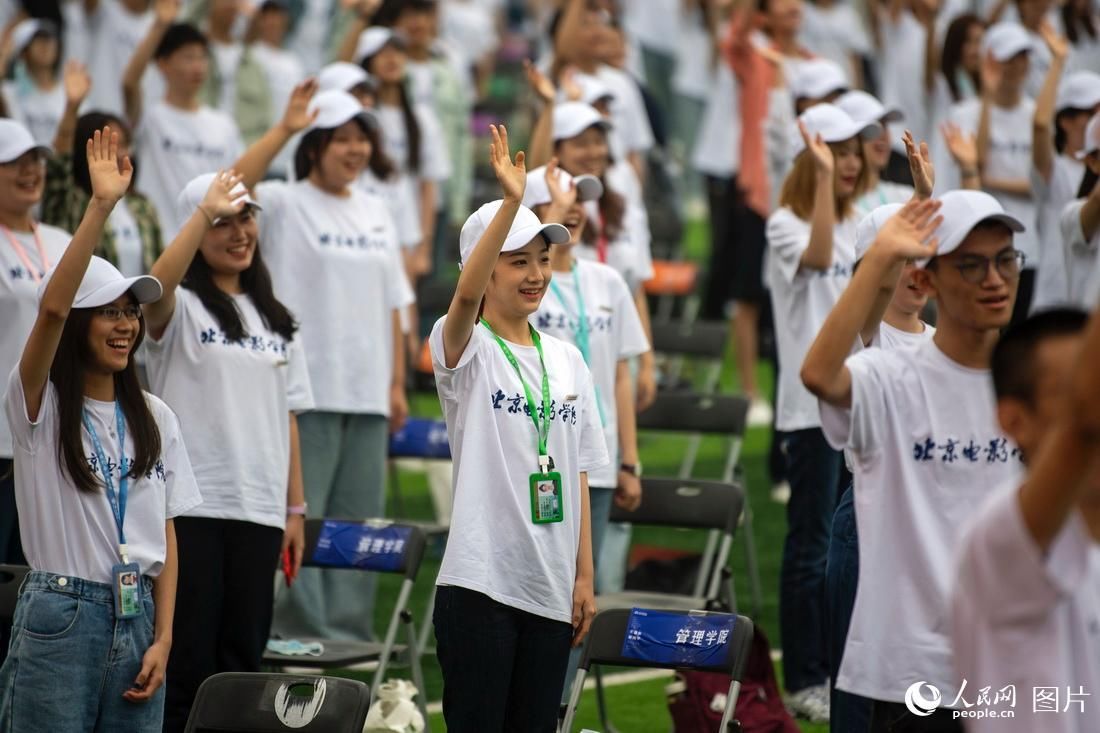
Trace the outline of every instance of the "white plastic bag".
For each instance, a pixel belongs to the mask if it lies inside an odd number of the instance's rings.
[[[414,700],[419,691],[411,682],[404,680],[389,680],[379,686],[375,695],[375,700],[368,713],[363,733],[421,733],[424,729],[425,722],[421,713]]]

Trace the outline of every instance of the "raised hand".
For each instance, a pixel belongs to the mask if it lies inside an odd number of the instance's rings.
[[[120,164],[118,160],[118,147],[119,135],[106,125],[102,131],[97,130],[86,144],[89,174],[92,186],[93,198],[100,202],[114,205],[129,189],[133,173],[133,167],[128,156],[125,156]]]
[[[215,176],[198,207],[211,223],[220,218],[225,218],[233,216],[240,212],[245,206],[245,194],[244,190],[234,193],[233,189],[242,181],[243,176],[230,169],[219,171]]]
[[[567,186],[563,186],[558,166],[558,161],[556,157],[550,160],[545,167],[545,178],[551,198],[552,205],[559,209],[563,214],[569,210],[577,200],[577,190],[575,184],[571,179]]]
[[[1053,57],[1059,59],[1064,59],[1068,56],[1069,50],[1069,45],[1066,39],[1058,33],[1049,21],[1044,18],[1039,27],[1039,34],[1048,47],[1051,52]]]
[[[553,104],[556,94],[556,89],[553,82],[534,65],[528,60],[524,60],[524,67],[528,83],[532,89],[545,104]]]
[[[578,70],[573,66],[568,66],[562,70],[559,80],[560,85],[568,101],[580,101],[583,95],[583,91],[581,87],[577,82],[575,76]]]
[[[92,86],[92,81],[85,66],[77,60],[70,60],[65,64],[63,74],[63,85],[66,101],[71,107],[76,108],[85,100]]]
[[[308,108],[311,100],[318,89],[318,81],[314,78],[309,78],[295,86],[290,96],[280,124],[284,127],[287,132],[292,135],[305,129],[316,117],[319,110],[315,110],[311,113]]]
[[[965,171],[975,171],[978,167],[978,156],[976,138],[973,134],[967,133],[951,122],[946,122],[941,125],[941,132],[947,145],[949,152],[958,165]]]
[[[831,174],[834,166],[834,157],[831,148],[823,140],[820,134],[816,134],[811,138],[802,120],[798,120],[798,127],[806,148],[814,158],[815,166],[819,173],[826,173]]]
[[[936,228],[941,224],[943,219],[938,213],[940,202],[932,199],[909,201],[893,216],[888,219],[879,230],[871,249],[878,252],[883,252],[895,259],[914,260],[934,257],[939,241],[934,235]]]
[[[922,199],[930,198],[933,191],[935,179],[934,168],[927,143],[923,141],[918,146],[911,132],[906,130],[903,136],[903,141],[906,148],[910,169],[914,183],[915,192]]]
[[[490,162],[502,190],[504,199],[518,202],[522,201],[526,185],[526,178],[525,155],[523,151],[518,151],[513,162],[509,149],[507,130],[504,125],[490,125],[492,136],[492,142],[490,146]]]

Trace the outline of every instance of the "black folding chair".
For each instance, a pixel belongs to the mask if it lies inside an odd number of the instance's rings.
[[[26,575],[30,572],[30,568],[25,566],[0,564],[0,664],[6,659],[19,592]]]
[[[268,649],[263,656],[264,664],[275,667],[291,666],[324,669],[345,668],[352,665],[376,661],[378,665],[371,686],[374,692],[385,679],[385,672],[391,659],[399,657],[405,658],[411,669],[414,682],[420,693],[416,699],[426,722],[428,717],[424,700],[426,695],[414,620],[408,605],[424,553],[426,541],[424,532],[417,526],[383,520],[354,521],[322,519],[310,519],[305,522],[306,548],[302,566],[403,574],[404,578],[382,643],[305,638],[297,640],[307,644],[320,641],[324,651],[318,656],[281,654]],[[405,626],[408,642],[404,646],[395,643],[401,625]],[[355,550],[349,549],[348,542],[354,543]]]
[[[362,682],[343,678],[306,676],[270,673],[220,673],[207,678],[199,688],[184,733],[279,733],[289,730],[297,730],[306,733],[362,733],[370,703],[370,689]]]
[[[729,337],[729,328],[726,323],[717,321],[697,321],[692,323],[668,322],[652,324],[653,352],[669,357],[663,376],[668,383],[675,385],[680,380],[685,360],[690,359],[706,363],[701,391],[707,394],[716,393]]]
[[[728,627],[732,623],[726,643],[717,647],[721,653],[705,662],[686,663],[682,661],[654,661],[651,657],[641,658],[634,653],[646,642],[636,642],[632,637],[636,630],[635,609],[612,609],[599,612],[592,622],[561,727],[561,733],[571,733],[573,722],[588,672],[594,665],[606,665],[666,669],[690,669],[728,674],[731,680],[719,733],[727,733],[737,729],[733,716],[740,690],[740,682],[745,670],[753,635],[753,622],[745,616],[720,613],[694,612],[681,614],[686,625],[702,616]],[[597,700],[602,726],[609,733],[615,729],[608,722],[605,702],[598,691]],[[674,633],[669,638],[658,640],[665,649],[679,644]]]
[[[673,393],[660,393],[652,406],[638,415],[637,422],[639,430],[688,434],[695,436],[709,435],[722,436],[728,440],[724,467],[719,480],[727,484],[734,484],[744,435],[749,404],[748,400],[740,396],[708,395],[687,392]],[[753,533],[753,516],[747,488],[742,483],[743,512],[741,517],[754,614],[759,615],[762,601],[762,594]],[[683,479],[692,478],[699,446],[693,441],[685,452],[678,478]],[[704,560],[713,556],[719,540],[719,532],[713,530],[709,535]],[[707,581],[707,575],[702,571],[697,578],[693,596],[703,596]],[[643,505],[647,499],[643,492]]]

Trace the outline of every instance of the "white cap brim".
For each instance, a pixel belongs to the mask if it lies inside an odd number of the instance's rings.
[[[73,302],[73,308],[91,308],[103,306],[111,303],[129,291],[140,304],[153,302],[159,300],[163,292],[161,283],[154,277],[147,275],[143,275],[114,281],[106,284]]]
[[[1015,217],[1006,213],[982,214],[978,213],[958,228],[957,233],[940,241],[934,257],[915,261],[918,267],[924,268],[932,259],[950,254],[959,248],[975,227],[985,222],[990,221],[1002,223],[1015,233],[1020,233],[1026,230],[1025,225]]]

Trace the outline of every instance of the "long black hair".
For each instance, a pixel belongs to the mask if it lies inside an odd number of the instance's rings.
[[[234,341],[242,340],[247,336],[241,316],[231,295],[222,290],[214,283],[213,272],[200,250],[192,260],[180,285],[194,292],[204,307],[214,316],[226,337]],[[292,313],[275,296],[270,273],[262,258],[261,248],[257,246],[254,250],[251,265],[240,274],[240,284],[243,291],[252,301],[267,328],[290,341],[298,327]]]
[[[67,319],[48,375],[57,393],[59,417],[58,438],[58,460],[78,490],[97,493],[101,486],[89,466],[82,440],[85,374],[92,358],[89,342],[89,330],[95,309],[72,309]],[[145,337],[145,323],[141,320],[136,338],[125,368],[113,375],[116,399],[122,410],[134,447],[133,462],[127,475],[135,479],[152,472],[160,456],[162,444],[159,430],[140,385],[133,356]]]
[[[120,117],[106,112],[94,111],[85,114],[78,118],[74,133],[72,152],[72,174],[75,182],[89,197],[93,194],[88,165],[86,143],[93,138],[95,132],[101,130],[108,125],[121,136],[131,143],[130,161],[134,169],[132,180],[137,180],[138,164],[133,152],[133,137],[131,129]]]
[[[1100,178],[1090,167],[1086,166],[1077,194],[1077,198],[1087,198],[1092,192]]]
[[[962,63],[963,47],[966,43],[970,28],[975,25],[984,26],[980,18],[976,14],[967,13],[958,16],[952,21],[946,32],[941,59],[941,71],[949,88],[953,101],[959,101],[961,94],[958,83],[957,75]],[[971,76],[975,89],[980,91],[981,87],[979,74],[966,72]]]
[[[1097,28],[1091,12],[1091,2],[1086,3],[1086,12],[1082,14],[1077,13],[1073,0],[1068,0],[1062,6],[1060,11],[1066,38],[1072,45],[1077,45],[1079,41],[1083,40],[1082,31],[1090,38],[1097,39]]]
[[[420,128],[416,113],[412,105],[411,97],[405,83],[398,83],[400,104],[406,133],[407,149],[407,158],[405,162],[408,170],[414,174],[419,174],[422,142]],[[364,58],[360,66],[371,75],[370,65],[377,53]]]
[[[318,163],[334,136],[335,128],[312,130],[303,137],[296,150],[294,158],[295,176],[296,180],[303,180],[307,178]],[[361,116],[354,119],[367,137],[372,149],[367,168],[380,180],[388,180],[396,170],[394,163],[383,150],[381,135],[376,123],[369,121]]]

